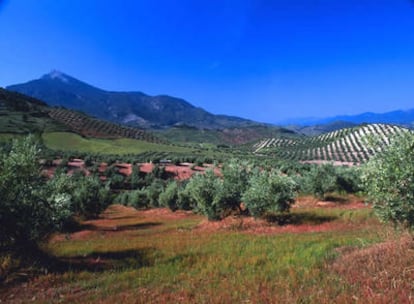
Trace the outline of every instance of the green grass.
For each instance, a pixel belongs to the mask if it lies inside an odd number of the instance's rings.
[[[193,151],[188,148],[175,146],[171,145],[152,143],[144,141],[124,138],[120,139],[105,139],[85,138],[73,133],[65,132],[54,132],[50,133],[44,133],[42,136],[44,143],[48,148],[57,150],[85,152],[90,153],[115,154],[138,154],[149,151],[158,152],[185,153],[190,153]]]
[[[36,132],[43,132],[66,131],[69,129],[60,123],[53,120],[42,113],[34,112],[24,112],[4,111],[0,111],[0,129],[2,133],[17,133],[24,134]]]
[[[308,233],[251,234],[246,231],[229,230],[219,231],[201,230],[195,228],[204,218],[194,215],[178,219],[165,218],[156,214],[150,216],[137,212],[113,212],[110,220],[95,226],[106,229],[91,229],[88,235],[80,237],[73,236],[49,243],[45,248],[56,257],[71,264],[69,270],[39,277],[30,293],[30,298],[37,297],[41,301],[42,288],[48,288],[60,297],[60,301],[70,303],[100,302],[147,303],[181,302],[186,303],[259,303],[292,302],[309,303],[332,302],[346,294],[353,296],[351,286],[330,270],[327,265],[338,255],[336,248],[353,246],[358,248],[383,240],[382,228],[369,209],[349,210],[331,208],[322,210],[316,209],[293,210],[300,215],[308,214],[306,224],[316,225],[315,218],[328,217],[341,228],[324,232]],[[88,268],[100,259],[102,268]]]
[[[7,133],[0,133],[0,143],[7,142],[8,142],[13,139],[19,139],[25,136],[24,134]]]

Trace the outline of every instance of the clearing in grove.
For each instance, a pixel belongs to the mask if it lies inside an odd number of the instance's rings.
[[[321,204],[309,197],[301,197],[289,215],[271,218],[272,222],[246,217],[229,217],[220,222],[208,222],[205,218],[190,212],[180,211],[174,213],[166,209],[138,210],[119,205],[112,205],[96,220],[84,221],[73,231],[52,236],[43,248],[49,255],[52,271],[27,278],[28,273],[16,274],[0,291],[0,299],[5,302],[64,303],[279,303],[287,302],[326,303],[372,303],[409,302],[414,292],[411,282],[414,278],[412,250],[414,246],[411,238],[379,223],[370,207],[365,205],[354,197],[349,202]]]

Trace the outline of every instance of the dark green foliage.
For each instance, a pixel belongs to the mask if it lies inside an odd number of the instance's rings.
[[[384,221],[390,221],[396,224],[399,224],[412,229],[414,226],[414,134],[408,133],[399,136],[393,140],[392,145],[379,156],[372,159],[363,169],[363,173],[362,178],[368,198],[374,204],[374,208],[378,216]]]
[[[308,193],[310,193],[316,196],[322,200],[327,193],[335,191],[337,188],[337,177],[334,165],[327,165],[313,166],[311,170],[307,172],[303,180],[304,184],[303,190]]]
[[[148,208],[150,203],[149,201],[148,194],[145,188],[144,189],[140,189],[129,191],[122,192],[116,199],[116,202],[124,205],[133,207],[137,209],[143,209]]]
[[[221,219],[225,206],[222,194],[223,194],[223,183],[221,179],[217,178],[212,170],[208,170],[203,174],[198,174],[192,177],[186,186],[185,191],[190,196],[192,201],[194,201],[196,210],[207,216],[209,220],[217,220]]]
[[[176,181],[171,181],[165,189],[159,196],[159,202],[161,206],[164,206],[169,208],[170,210],[175,211],[180,208],[179,207],[178,200],[179,187]]]
[[[21,141],[14,141],[11,149],[9,153],[0,155],[0,246],[11,246],[21,244],[28,244],[35,243],[50,233],[60,228],[65,221],[71,216],[70,207],[70,196],[66,191],[61,192],[59,188],[53,187],[51,183],[46,183],[41,179],[38,161],[39,146],[35,143],[33,137],[28,137]]]
[[[326,165],[313,165],[310,170],[303,171],[301,176],[294,177],[300,184],[302,192],[314,195],[320,199],[324,199],[326,194],[333,192],[356,193],[361,190],[360,172],[358,168],[352,167],[336,167],[327,163]]]
[[[247,162],[241,162],[235,159],[232,159],[225,164],[222,169],[223,183],[223,199],[227,208],[231,210],[232,209],[239,209],[242,195],[245,191],[247,187],[250,176],[250,172],[252,168],[251,164]]]
[[[104,210],[111,204],[112,197],[110,191],[109,184],[104,186],[101,182],[98,177],[94,176],[83,176],[75,180],[75,188],[72,194],[72,209],[74,213],[83,216],[87,218],[95,218]]]
[[[160,194],[162,193],[164,189],[164,185],[163,181],[159,180],[160,179],[155,179],[149,186],[145,188],[149,202],[149,205],[152,207],[160,207],[159,198]]]
[[[191,210],[195,208],[196,202],[192,199],[191,195],[188,190],[187,192],[186,184],[182,184],[179,188],[178,190],[177,199],[177,208],[180,210]]]
[[[337,180],[338,190],[341,191],[348,193],[356,193],[362,191],[362,186],[361,188],[362,183],[361,178],[361,173],[359,168],[355,167],[346,168],[342,167],[338,167],[336,168]]]
[[[137,165],[133,165],[131,174],[129,177],[130,181],[130,185],[131,189],[136,189],[140,188],[144,186],[144,180],[141,176],[141,174],[138,166]]]
[[[289,210],[291,205],[293,204],[297,189],[297,185],[293,179],[278,172],[273,171],[269,172],[256,170],[250,179],[247,189],[244,193],[242,198],[251,215],[258,218],[268,212],[284,212]]]

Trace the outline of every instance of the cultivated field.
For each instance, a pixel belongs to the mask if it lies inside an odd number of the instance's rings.
[[[112,140],[108,139],[86,138],[80,136],[74,133],[64,132],[56,132],[52,133],[44,133],[42,137],[45,144],[50,149],[75,151],[93,153],[112,154],[116,152],[116,154],[138,154],[149,151],[154,152],[158,151],[162,152],[191,153],[192,150],[188,148],[149,142],[134,139],[124,138],[114,139]]]
[[[261,154],[272,155],[284,159],[299,161],[336,161],[348,163],[361,163],[366,161],[373,155],[381,151],[390,144],[393,137],[409,130],[398,126],[384,124],[369,124],[351,128],[347,128],[313,137],[297,138],[270,138],[264,139],[256,143],[253,147],[255,154]]]

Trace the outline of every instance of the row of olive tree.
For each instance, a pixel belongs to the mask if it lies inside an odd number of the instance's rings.
[[[296,181],[300,186],[300,191],[305,194],[310,194],[320,199],[325,199],[327,195],[334,192],[341,193],[355,193],[363,191],[361,180],[361,173],[359,168],[355,167],[341,167],[330,164],[325,164],[323,165],[313,165],[305,170],[301,170],[295,177]]]
[[[218,220],[235,211],[239,213],[248,213],[256,217],[262,216],[265,212],[274,211],[280,212],[288,211],[294,200],[298,187],[296,183],[292,178],[274,170],[266,171],[253,166],[247,162],[230,160],[222,169],[219,177],[211,168],[203,174],[196,174],[189,181],[181,182],[173,181],[168,183],[155,179],[150,186],[136,190],[123,192],[118,198],[118,202],[138,208],[156,207],[163,206],[167,207],[174,211],[178,209],[193,210],[205,215],[211,220]]]
[[[80,176],[76,178],[60,174],[49,180],[41,176],[39,161],[40,149],[33,136],[30,136],[22,140],[14,140],[10,148],[6,151],[0,151],[0,248],[8,248],[33,246],[52,232],[60,229],[75,215],[87,217],[93,217],[100,213],[110,203],[111,199],[109,188],[102,185],[99,178]]]

